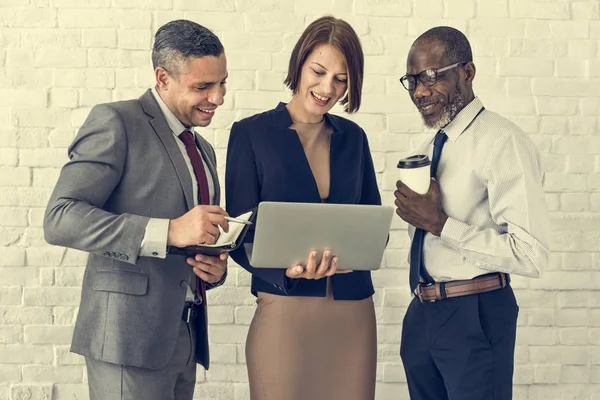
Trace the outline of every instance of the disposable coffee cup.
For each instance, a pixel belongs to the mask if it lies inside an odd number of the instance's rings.
[[[399,179],[413,191],[420,194],[425,194],[428,192],[430,184],[430,169],[431,161],[427,155],[414,155],[400,160],[397,165],[399,172]]]

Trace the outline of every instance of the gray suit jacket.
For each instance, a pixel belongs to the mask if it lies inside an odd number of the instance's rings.
[[[192,180],[181,152],[163,114],[149,90],[138,99],[98,105],[93,108],[68,151],[70,160],[63,168],[46,210],[43,232],[48,243],[90,252],[83,280],[81,303],[74,331],[71,350],[87,357],[112,363],[158,370],[166,365],[174,350],[180,326],[188,281],[191,269],[183,256],[168,255],[166,259],[139,257],[142,240],[150,217],[172,219],[180,216],[193,207]],[[196,319],[198,335],[197,361],[208,368],[209,364],[206,311],[203,307],[200,318]],[[197,143],[215,183],[215,204],[219,204],[220,195],[214,150],[206,140],[196,134]]]

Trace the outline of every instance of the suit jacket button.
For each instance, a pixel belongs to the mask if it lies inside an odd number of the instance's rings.
[[[183,289],[187,288],[188,284],[185,280],[181,280],[183,281],[180,281],[180,287]]]
[[[130,258],[126,255],[122,255],[121,258],[123,261],[126,261]]]
[[[153,257],[154,256],[158,256],[158,252],[152,252]]]
[[[106,251],[104,253],[103,251],[103,256],[108,257],[110,257],[110,252]]]

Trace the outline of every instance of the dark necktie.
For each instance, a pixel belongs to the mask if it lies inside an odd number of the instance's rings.
[[[208,182],[206,172],[204,166],[194,139],[194,135],[189,131],[185,129],[178,137],[184,144],[188,155],[190,159],[198,187],[198,204],[210,205]],[[196,276],[196,289],[199,289],[202,300],[206,305],[206,293],[205,282]]]
[[[409,280],[411,292],[414,293],[419,281],[421,275],[426,283],[434,283],[434,281],[427,271],[423,263],[423,242],[426,231],[420,228],[416,228],[414,234],[410,252],[410,265]],[[442,130],[438,130],[434,139],[432,160],[430,168],[430,177],[436,177],[439,162],[443,146],[448,137]]]

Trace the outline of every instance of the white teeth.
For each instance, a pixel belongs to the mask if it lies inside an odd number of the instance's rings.
[[[213,110],[197,109],[203,112],[212,114],[216,111],[213,109]]]
[[[330,99],[328,97],[324,97],[320,96],[313,92],[310,93],[318,100],[325,102],[326,102]]]

